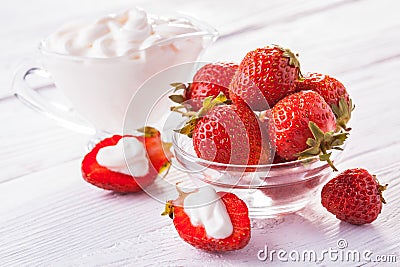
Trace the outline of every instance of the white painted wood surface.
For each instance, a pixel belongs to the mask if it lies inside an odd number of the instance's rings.
[[[330,261],[297,263],[306,266],[360,266],[397,266],[400,261],[399,197],[400,183],[400,107],[399,103],[400,35],[399,3],[393,0],[307,1],[186,1],[181,0],[165,1],[58,1],[40,0],[36,1],[6,0],[1,7],[0,101],[0,266],[153,266],[229,266],[284,265],[279,260],[262,262],[257,259],[257,252],[267,244],[270,250],[322,250],[336,247],[336,241],[342,238],[347,240],[349,249],[370,250],[376,255],[397,254],[397,263],[335,262]],[[351,124],[353,128],[340,168],[363,167],[378,175],[382,183],[390,183],[385,195],[387,203],[377,221],[370,225],[358,227],[339,222],[322,208],[318,198],[307,208],[295,214],[273,219],[253,221],[252,240],[244,250],[218,255],[198,251],[180,240],[169,219],[159,216],[164,204],[149,198],[146,194],[118,195],[95,188],[85,183],[80,176],[80,163],[88,137],[65,130],[19,103],[12,95],[10,87],[13,73],[20,62],[33,55],[38,41],[66,20],[85,15],[90,15],[122,9],[135,4],[151,10],[166,10],[187,12],[207,21],[221,32],[221,38],[204,56],[205,60],[229,59],[239,61],[248,50],[270,43],[283,44],[300,53],[303,71],[317,71],[329,73],[338,77],[344,82],[357,106]],[[184,174],[174,171],[170,175],[178,179]]]

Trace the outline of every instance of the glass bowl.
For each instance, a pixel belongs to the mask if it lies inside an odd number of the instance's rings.
[[[315,197],[316,193],[333,172],[332,168],[325,162],[320,161],[318,157],[282,163],[265,165],[238,165],[217,163],[198,158],[193,148],[192,141],[188,136],[173,132],[172,141],[175,157],[175,167],[188,174],[194,184],[199,187],[205,184],[211,185],[218,191],[223,191],[232,192],[245,201],[249,209],[249,215],[253,218],[266,218],[295,212],[303,208]],[[334,150],[331,156],[332,161],[337,163],[340,153]]]

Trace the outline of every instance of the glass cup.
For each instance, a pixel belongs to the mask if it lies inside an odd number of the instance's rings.
[[[75,131],[89,134],[102,133],[122,133],[124,125],[125,114],[131,99],[143,83],[152,76],[169,67],[183,63],[196,61],[200,56],[216,39],[218,35],[217,31],[205,23],[192,17],[182,15],[168,16],[170,23],[184,20],[192,24],[197,30],[194,32],[178,35],[156,42],[150,46],[136,51],[130,55],[110,58],[93,58],[60,54],[49,50],[46,46],[46,39],[41,42],[39,48],[40,59],[29,63],[18,70],[13,81],[13,89],[17,98],[32,108],[55,120],[62,125]],[[136,129],[144,126],[143,114],[149,111],[154,102],[168,89],[171,82],[170,77],[166,77],[165,81],[160,80],[158,85],[148,91],[135,109],[141,112],[130,121],[130,126]],[[39,76],[43,78],[50,79],[66,98],[71,107],[67,108],[41,96],[27,81],[29,76]],[[175,81],[186,80],[191,74],[190,70],[180,73],[181,77],[174,77]],[[156,15],[149,15],[150,18],[157,19]],[[165,107],[160,114],[169,108]]]

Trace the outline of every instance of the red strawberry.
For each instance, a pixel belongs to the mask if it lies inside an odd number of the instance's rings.
[[[357,168],[355,169],[350,169],[343,172],[328,182],[323,188],[321,194],[322,200],[322,204],[327,210],[335,215],[339,219],[354,224],[359,225],[373,222],[381,212],[382,207],[382,203],[386,203],[381,193],[386,189],[387,185],[384,186],[380,185],[375,176],[368,173],[368,170]]]
[[[274,155],[273,164],[278,164],[287,162],[286,160],[279,156],[279,155],[276,154]]]
[[[319,155],[321,160],[325,160],[336,170],[329,158],[330,154],[326,151],[333,148],[337,150],[347,137],[347,133],[333,134],[336,127],[335,117],[331,109],[322,97],[318,93],[311,91],[302,91],[288,96],[279,101],[271,110],[271,114],[264,119],[270,125],[270,134],[274,141],[276,152],[280,157],[288,161],[303,158]]]
[[[270,146],[265,127],[261,124],[254,112],[245,105],[225,105],[226,98],[222,94],[214,99],[208,98],[204,101],[204,105],[197,115],[190,119],[184,127],[179,132],[187,135],[193,139],[194,148],[198,157],[206,160],[223,163],[256,165],[259,164],[266,164],[272,162],[271,155]]]
[[[300,64],[295,55],[289,49],[285,49],[274,45],[261,48],[248,52],[240,64],[238,70],[231,83],[229,93],[230,97],[234,103],[246,102],[254,111],[262,111],[274,106],[279,100],[295,91],[295,81],[299,78],[300,72]]]
[[[233,231],[231,235],[225,238],[221,239],[214,238],[208,235],[203,225],[196,226],[192,225],[191,221],[183,206],[184,200],[188,193],[181,193],[177,200],[167,202],[165,210],[162,215],[169,215],[173,220],[174,225],[179,235],[184,241],[197,248],[212,252],[222,252],[241,249],[249,243],[251,235],[251,231],[250,222],[248,214],[248,209],[245,203],[234,194],[225,192],[218,192],[217,194],[223,202],[233,227]]]
[[[165,155],[160,134],[156,129],[148,127],[142,128],[145,132],[144,136],[120,135],[115,135],[99,142],[83,159],[81,168],[83,177],[86,181],[98,187],[105,189],[123,193],[140,191],[154,181],[160,172],[170,165],[168,158],[171,154]],[[147,156],[149,159],[149,171],[145,176],[139,177],[135,177],[122,173],[113,171],[99,164],[96,159],[97,155],[102,148],[110,146],[115,146],[121,139],[126,137],[133,138],[137,138],[140,142],[144,144],[147,152]]]
[[[304,77],[296,82],[296,88],[298,91],[305,90],[311,90],[316,92],[320,94],[325,100],[332,109],[335,114],[338,127],[337,131],[341,128],[345,130],[350,130],[345,126],[351,117],[351,113],[354,107],[346,89],[342,83],[336,79],[330,76],[322,74],[314,73],[309,73]]]
[[[193,82],[187,86],[181,83],[173,83],[172,85],[177,89],[184,89],[183,95],[173,95],[169,97],[174,101],[181,104],[190,105],[192,110],[197,111],[202,107],[202,101],[207,97],[211,96],[216,97],[222,91],[227,97],[228,93],[228,87],[238,67],[237,63],[225,62],[208,63],[198,70],[193,78]]]

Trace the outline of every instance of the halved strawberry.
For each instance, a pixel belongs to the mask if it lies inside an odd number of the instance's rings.
[[[212,252],[222,252],[241,249],[249,243],[251,234],[250,220],[248,214],[248,209],[245,203],[233,193],[223,192],[219,192],[217,193],[225,206],[233,227],[232,235],[222,239],[217,239],[208,235],[204,227],[200,225],[196,226],[192,225],[191,221],[183,206],[184,200],[188,193],[182,193],[179,189],[180,195],[177,200],[167,202],[165,210],[162,215],[169,215],[173,220],[174,225],[179,235],[184,241],[197,248]]]
[[[159,131],[150,127],[146,127],[141,130],[144,132],[144,136],[123,135],[125,136],[115,135],[101,141],[85,156],[82,162],[81,169],[83,177],[86,181],[98,187],[108,190],[124,193],[141,191],[145,187],[151,184],[161,172],[170,165],[168,158],[171,154],[165,155],[163,145]],[[120,140],[125,137],[137,138],[137,140],[144,144],[147,152],[147,156],[149,160],[149,171],[145,176],[139,177],[133,177],[133,176],[111,170],[106,167],[100,165],[97,161],[97,155],[102,148],[117,145]]]

